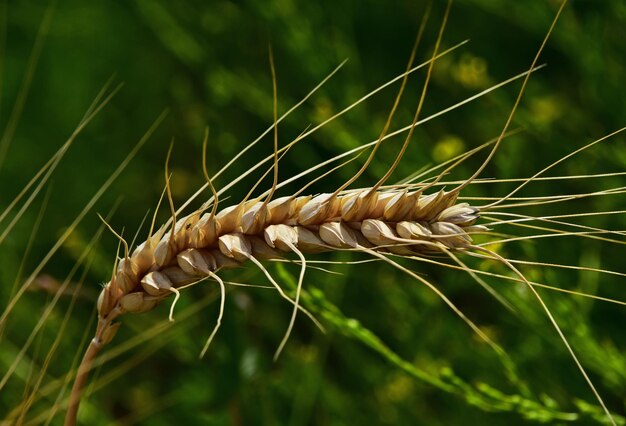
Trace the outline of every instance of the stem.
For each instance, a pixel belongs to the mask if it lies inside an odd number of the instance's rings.
[[[102,346],[102,345],[97,338],[92,339],[87,349],[79,366],[75,380],[70,395],[68,408],[66,414],[64,425],[67,426],[75,426],[79,407],[83,390],[87,381],[90,370],[94,359],[98,353]]]

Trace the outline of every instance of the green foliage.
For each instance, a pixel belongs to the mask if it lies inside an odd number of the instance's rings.
[[[199,159],[205,125],[211,128],[209,171],[216,171],[272,123],[272,97],[267,48],[271,43],[277,67],[279,114],[284,113],[347,57],[348,62],[332,80],[278,127],[281,146],[403,71],[426,3],[341,0],[316,2],[194,1],[83,2],[74,0],[45,3],[19,1],[0,3],[0,130],[6,135],[15,115],[15,132],[0,143],[7,155],[0,167],[0,213],[73,131],[94,97],[109,78],[125,85],[80,135],[53,175],[49,195],[40,194],[0,246],[0,310],[163,109],[170,112],[155,134],[42,271],[62,284],[101,225],[95,212],[106,213],[119,202],[110,224],[131,240],[147,211],[152,214],[163,187],[163,163],[171,138],[176,139],[171,165],[175,203],[179,206],[204,182]],[[310,257],[342,264],[310,264],[305,277],[302,304],[328,329],[322,334],[300,313],[290,340],[277,363],[271,358],[288,324],[292,308],[271,289],[229,287],[224,322],[204,361],[196,359],[217,318],[217,285],[206,281],[184,292],[169,324],[167,303],[147,314],[128,316],[93,377],[79,417],[86,424],[319,424],[340,425],[367,424],[604,424],[608,421],[541,308],[523,283],[490,276],[482,277],[515,308],[513,313],[499,304],[465,272],[415,260],[401,263],[436,285],[507,354],[494,352],[431,292],[414,279],[381,262],[357,263],[367,256],[338,253]],[[507,139],[482,177],[525,178],[590,141],[623,127],[626,108],[623,80],[626,70],[626,7],[623,1],[570,1],[540,60],[549,66],[533,74],[512,127],[522,130]],[[436,62],[423,113],[424,118],[527,69],[557,10],[553,1],[460,0],[454,3],[442,46],[446,49],[468,38],[470,42]],[[62,334],[27,419],[45,420],[93,328],[93,309],[99,285],[110,277],[118,241],[106,233],[71,279],[85,281],[80,292],[63,294],[0,395],[0,417],[7,415],[25,399],[61,329]],[[626,413],[626,343],[622,340],[625,306],[539,289],[619,425]],[[567,221],[621,232],[605,235],[618,243],[583,237],[539,238],[490,247],[506,258],[595,268],[624,274],[625,197],[619,193],[514,210],[533,216],[587,212],[614,212]],[[392,180],[398,180],[497,137],[519,90],[519,81],[420,126]],[[280,161],[280,180],[378,137],[397,90],[394,85],[304,140]],[[623,301],[624,275],[517,264],[530,281]],[[25,292],[0,337],[0,375],[12,365],[53,296],[43,291]],[[622,172],[626,163],[624,136],[615,137],[558,165],[549,176],[567,176]],[[616,175],[597,178],[537,181],[516,195],[523,197],[586,193],[624,186],[624,177]],[[391,130],[410,124],[424,80],[424,72],[411,77]],[[396,136],[382,149],[356,186],[372,185],[391,165],[402,139]],[[214,184],[221,188],[271,153],[272,139],[267,137]],[[429,59],[445,6],[436,1],[416,61]],[[363,157],[311,186],[310,193],[334,190],[360,168]],[[469,186],[464,196],[499,197],[515,187],[515,181]],[[267,286],[264,276],[251,265],[241,270],[224,271],[224,280]],[[299,265],[279,264],[267,266],[279,283],[293,290]],[[514,275],[498,262],[461,256],[471,268],[515,279]],[[482,152],[457,167],[446,180],[466,180],[485,158]],[[232,188],[222,207],[242,199],[261,173]],[[509,226],[497,230],[515,236],[546,234],[545,230]],[[295,192],[307,181],[298,181],[279,191],[278,196]],[[165,223],[170,212],[162,207],[156,222]],[[50,422],[60,425],[62,408]],[[146,237],[145,224],[137,240]]]

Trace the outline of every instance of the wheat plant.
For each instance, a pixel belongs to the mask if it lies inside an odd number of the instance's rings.
[[[12,264],[2,279],[2,414],[7,424],[174,422],[152,414],[174,407],[205,407],[199,412],[170,409],[178,423],[361,423],[372,418],[350,407],[359,397],[335,384],[319,371],[327,359],[349,366],[355,348],[343,345],[355,340],[381,357],[361,363],[359,374],[374,382],[376,423],[398,424],[420,418],[427,423],[527,421],[623,424],[625,363],[619,352],[619,327],[607,343],[593,336],[594,315],[624,318],[619,286],[623,282],[623,175],[619,168],[621,127],[594,132],[592,137],[578,137],[555,158],[541,158],[539,147],[519,148],[529,133],[543,131],[558,119],[554,97],[532,98],[532,83],[551,67],[543,68],[543,59],[552,44],[566,43],[564,34],[575,22],[578,5],[541,8],[532,22],[541,38],[520,55],[520,68],[496,82],[486,75],[485,63],[479,57],[460,53],[474,42],[450,42],[450,27],[458,23],[467,5],[403,5],[413,12],[407,24],[415,44],[406,46],[404,71],[343,106],[328,105],[333,83],[351,63],[339,61],[324,71],[315,87],[308,89],[286,107],[282,87],[291,80],[277,64],[289,41],[271,42],[269,62],[265,52],[258,68],[265,84],[248,84],[234,74],[216,73],[208,78],[216,94],[229,87],[229,96],[246,96],[247,108],[257,108],[260,122],[271,123],[250,145],[237,144],[237,153],[227,145],[232,139],[220,138],[220,126],[211,125],[211,136],[195,105],[174,112],[188,130],[204,133],[190,148],[178,140],[165,155],[147,155],[154,168],[147,179],[162,199],[141,193],[141,185],[115,182],[136,167],[134,177],[146,172],[134,165],[154,137],[169,139],[172,115],[154,113],[158,117],[133,148],[125,149],[122,162],[98,185],[86,202],[68,199],[62,195],[76,183],[80,164],[66,164],[78,142],[127,89],[110,83],[94,98],[74,132],[56,152],[43,153],[33,175],[10,191],[14,195],[2,200],[0,247],[5,250],[2,265]],[[157,3],[137,2],[135,13],[186,67],[203,57],[192,29],[176,23],[176,16],[192,16]],[[499,118],[482,118],[483,140],[467,135],[474,148],[465,148],[463,140],[448,133],[431,151],[438,163],[415,167],[433,132],[464,107],[488,98]],[[48,5],[0,144],[0,168],[6,162],[11,177],[11,156],[21,115],[58,5]],[[54,188],[63,187],[61,195],[77,212],[32,267],[27,260],[60,201]],[[245,374],[251,379],[272,369],[293,369],[272,392],[235,390],[219,409],[221,386]],[[245,351],[235,357],[231,345],[251,330],[244,327],[269,328],[272,337],[261,346],[267,353]],[[128,204],[152,206],[130,233],[118,217]],[[451,77],[474,92],[448,105],[440,105]],[[348,132],[350,113],[380,114],[367,128]],[[583,167],[600,148],[609,153],[610,170]],[[568,250],[568,241],[584,248],[580,259],[559,260],[558,250]],[[332,143],[317,152],[311,139],[344,140],[338,155]],[[241,369],[217,380],[212,373],[233,361]],[[226,17],[242,12],[225,3],[208,9]],[[86,218],[102,223],[89,238],[80,232]],[[56,271],[53,261],[64,251],[71,262],[68,270]],[[266,401],[270,412],[258,412],[254,407],[255,394],[281,402]],[[170,389],[156,392],[149,387],[173,378],[179,383]],[[214,175],[219,149],[232,156]],[[72,180],[53,184],[53,177],[68,168]],[[516,176],[504,168],[518,162],[526,175]],[[181,166],[172,167],[182,150],[192,150]],[[551,172],[568,163],[576,165],[563,176]],[[306,27],[284,29],[284,35],[308,33]],[[564,373],[533,371],[564,365]],[[250,308],[258,290],[264,307]],[[116,242],[116,249],[102,250],[102,241]],[[288,390],[304,376],[291,401]],[[579,286],[562,282],[578,273]],[[454,404],[458,414],[446,414],[443,406]],[[481,5],[497,17],[504,9]],[[212,392],[192,398],[190,394],[209,387]],[[275,11],[296,19],[290,8]],[[93,285],[94,274],[104,283],[100,289]],[[532,132],[517,125],[519,115]],[[528,192],[529,188],[549,189],[547,193]],[[164,367],[175,372],[159,378]],[[301,336],[315,334],[310,345]],[[300,115],[313,102],[313,113]],[[281,404],[293,404],[289,415]]]

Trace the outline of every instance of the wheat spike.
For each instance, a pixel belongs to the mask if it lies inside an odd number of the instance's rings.
[[[424,245],[423,242],[439,242],[449,249],[458,250],[466,248],[471,241],[470,233],[477,229],[473,226],[480,215],[479,210],[464,203],[456,203],[458,191],[442,192],[428,195],[392,190],[377,192],[376,203],[357,206],[356,200],[362,199],[370,191],[365,189],[331,199],[331,194],[280,199],[261,214],[262,201],[248,202],[228,207],[212,217],[207,213],[201,217],[195,212],[179,220],[171,233],[162,229],[135,249],[132,254],[120,260],[115,275],[103,289],[98,302],[98,312],[102,325],[99,334],[109,327],[115,317],[125,312],[141,312],[149,310],[171,294],[170,288],[177,288],[213,274],[221,269],[237,267],[251,258],[272,259],[283,257],[289,252],[313,253],[360,246],[384,252],[400,249],[403,254],[422,255],[437,251],[437,244]],[[399,237],[415,242],[399,247],[385,247]],[[257,225],[252,228],[246,225],[248,217],[254,217]],[[356,215],[362,220],[353,220]]]

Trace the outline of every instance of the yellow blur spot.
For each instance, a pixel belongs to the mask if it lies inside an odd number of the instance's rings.
[[[397,376],[385,385],[381,390],[379,397],[383,400],[393,402],[397,402],[402,401],[409,397],[413,393],[414,389],[414,385],[413,381],[409,378],[405,376]]]
[[[532,100],[530,106],[530,111],[533,119],[536,123],[544,125],[550,124],[561,116],[563,108],[561,104],[557,98],[553,96],[545,96],[547,97],[537,98]]]
[[[464,152],[465,148],[465,145],[463,141],[460,137],[452,135],[448,135],[436,143],[433,149],[432,154],[433,159],[437,162],[443,162],[452,158]]]
[[[195,183],[194,178],[187,169],[177,168],[172,171],[172,177],[170,181],[170,186],[173,198],[183,198],[187,196],[192,189]]]
[[[487,63],[483,58],[466,53],[467,54],[462,55],[459,61],[452,69],[451,75],[454,79],[467,88],[479,88],[486,87],[489,83],[489,79],[487,71]]]
[[[502,251],[503,245],[502,243],[495,243],[489,245],[489,250],[495,253],[502,255]]]

